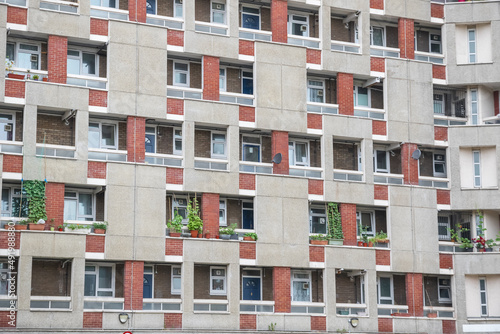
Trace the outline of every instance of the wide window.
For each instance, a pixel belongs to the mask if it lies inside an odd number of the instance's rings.
[[[226,268],[224,267],[210,267],[210,294],[213,295],[226,295]]]
[[[242,141],[242,157],[243,161],[256,162],[261,162],[261,144],[260,137],[247,136],[243,136]]]
[[[85,272],[84,295],[87,296],[95,296],[110,297],[114,297],[115,267],[114,265],[96,264],[87,264],[85,267]]]
[[[181,287],[182,287],[181,283],[182,275],[181,266],[172,266],[171,271],[171,294],[174,295],[180,295],[181,293]]]
[[[393,293],[393,281],[392,277],[378,277],[377,288],[378,288],[377,292],[378,298],[378,304],[387,304],[391,305],[394,304]]]
[[[324,206],[313,205],[310,209],[310,233],[315,233],[326,234],[327,232],[327,217],[326,210]]]
[[[289,166],[309,166],[309,142],[289,141]]]
[[[94,197],[93,193],[88,192],[70,191],[65,191],[64,202],[64,220],[95,221],[94,201]]]
[[[2,217],[28,217],[28,204],[26,194],[25,192],[22,192],[20,187],[5,187],[5,185],[2,189],[2,211],[1,213]]]
[[[388,152],[384,150],[375,150],[374,155],[374,162],[375,172],[382,173],[389,173],[390,168],[389,159],[389,152]]]
[[[226,7],[225,3],[219,2],[212,2],[211,7],[211,22],[225,25],[226,23],[226,14],[225,7]]]
[[[308,84],[307,88],[308,92],[308,102],[313,102],[324,103],[324,81],[318,80],[308,80]]]
[[[311,276],[310,272],[306,271],[293,271],[292,274],[292,301],[301,302],[311,302]]]
[[[98,73],[98,62],[97,55],[92,53],[82,52],[84,51],[72,50],[68,49],[67,54],[67,74],[96,76]]]
[[[146,127],[145,132],[145,149],[146,153],[156,153],[156,128],[154,127]]]
[[[469,59],[469,63],[476,63],[476,58],[477,56],[476,51],[477,47],[476,42],[476,30],[474,29],[468,29],[468,44],[469,48],[468,49]]]
[[[91,0],[91,4],[92,6],[96,6],[112,8],[118,8],[118,1],[120,0]]]
[[[370,92],[369,88],[364,88],[360,86],[354,86],[353,89],[353,94],[354,104],[355,106],[359,106],[370,107],[371,103],[370,102]]]
[[[357,225],[358,228],[357,231],[358,236],[361,236],[361,231],[362,229],[366,229],[366,234],[369,236],[374,236],[375,234],[375,216],[373,211],[360,211],[356,213]]]
[[[34,70],[40,70],[40,45],[36,44],[20,42],[16,43],[10,42],[6,46],[6,59],[14,61],[14,67],[25,69]]]
[[[384,27],[372,26],[371,29],[371,45],[380,46],[385,46],[385,31]]]
[[[260,30],[260,10],[259,8],[247,7],[243,6],[245,7],[242,7],[242,15],[241,20],[243,29],[244,28],[258,30]]]
[[[223,133],[212,133],[211,136],[212,136],[211,143],[212,150],[211,151],[212,158],[226,158],[226,135]]]
[[[289,25],[288,30],[289,34],[293,35],[309,37],[309,17],[304,15],[302,15],[290,14],[289,16],[288,14]]]
[[[174,74],[173,80],[173,84],[177,86],[189,86],[189,63],[174,62],[173,64]]]
[[[118,140],[117,125],[115,124],[105,123],[91,122],[89,123],[88,144],[89,148],[106,149],[110,149],[115,150],[119,147],[117,146]]]
[[[15,137],[15,116],[14,114],[4,113],[0,113],[0,140],[11,141],[13,141]]]

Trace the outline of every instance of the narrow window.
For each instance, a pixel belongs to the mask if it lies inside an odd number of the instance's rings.
[[[469,55],[469,63],[476,63],[477,60],[476,59],[477,56],[476,51],[476,30],[474,29],[469,29],[468,31],[468,35]]]
[[[226,149],[225,151],[226,145],[226,135],[221,133],[212,133],[212,158],[226,158]]]
[[[319,80],[308,80],[308,84],[307,88],[308,92],[308,100],[309,102],[313,102],[324,103],[324,82]]]
[[[179,18],[183,18],[183,1],[181,0],[175,0],[174,3],[174,17]]]
[[[480,151],[478,150],[474,150],[476,151],[472,151],[473,157],[473,162],[474,182],[474,187],[478,187],[477,188],[481,187],[481,174],[480,155]]]
[[[311,302],[311,273],[307,271],[293,271],[292,274],[292,301],[297,302]]]
[[[188,63],[184,63],[174,62],[173,67],[174,65],[174,85],[181,86],[189,86],[189,65]]]
[[[211,18],[211,22],[225,25],[226,23],[226,18],[225,5],[224,3],[212,2]]]
[[[392,305],[394,304],[393,297],[393,281],[392,277],[379,277],[378,282],[378,304],[387,304]]]
[[[227,90],[226,85],[226,69],[224,68],[220,68],[219,73],[219,90],[223,92],[224,92]]]
[[[471,101],[471,122],[473,125],[477,125],[478,123],[478,95],[477,90],[474,89],[470,91]]]
[[[226,200],[220,200],[219,205],[219,226],[227,226],[227,219]]]
[[[243,28],[258,30],[260,30],[260,9],[258,8],[246,7],[242,7],[242,17],[241,19]]]
[[[156,127],[146,127],[145,132],[145,149],[147,153],[156,153]]]
[[[226,268],[224,267],[210,267],[210,294],[213,295],[226,295]]]
[[[486,280],[486,278],[482,277],[483,278],[479,278],[480,299],[481,311],[481,316],[488,316],[487,299]]]
[[[180,295],[181,293],[181,281],[182,277],[181,275],[182,271],[181,270],[181,266],[172,266],[171,273],[171,294],[174,295]]]

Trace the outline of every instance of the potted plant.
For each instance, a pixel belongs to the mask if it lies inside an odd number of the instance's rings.
[[[102,221],[104,222],[95,222],[92,224],[94,229],[94,233],[97,234],[105,234],[107,229],[108,223],[107,221]]]
[[[70,232],[86,234],[90,233],[91,228],[89,225],[77,224],[64,223],[65,230],[66,232]]]
[[[167,227],[169,228],[170,236],[173,237],[180,237],[183,225],[183,216],[179,215],[177,210],[176,209],[174,216],[175,217],[168,222],[167,223]]]
[[[39,75],[35,74],[32,76],[32,78],[33,80],[38,81],[39,79]]]
[[[27,199],[28,203],[28,210],[29,230],[45,230],[45,222],[47,219],[45,204],[46,197],[45,196],[45,185],[43,181],[35,180],[28,180],[23,182],[23,190],[26,194]]]
[[[328,219],[328,229],[329,245],[343,245],[343,241],[344,237],[342,229],[341,215],[338,209],[337,203],[328,203],[327,211]]]
[[[328,243],[328,236],[322,235],[312,235],[314,236],[310,236],[310,243],[313,245],[327,245]]]
[[[63,225],[59,225],[58,227],[58,231],[64,231],[64,226]]]
[[[219,233],[220,239],[228,240],[232,237],[231,236],[235,234],[235,230],[237,226],[234,222],[233,224],[229,225],[231,226],[219,228]]]
[[[376,242],[376,238],[374,237],[370,238],[368,238],[368,247],[373,247],[375,242]]]
[[[200,230],[203,226],[203,222],[199,216],[199,207],[198,202],[196,198],[192,199],[194,200],[190,200],[187,206],[187,213],[188,223],[187,227],[190,232],[192,237],[197,237],[198,234]]]
[[[29,221],[25,219],[24,220],[18,221],[16,225],[14,227],[15,230],[27,230],[28,225],[27,225]]]
[[[29,230],[38,230],[40,231],[45,229],[45,221],[41,219],[39,221],[35,222],[28,222]]]
[[[376,232],[373,242],[377,244],[381,244],[388,243],[389,241],[387,234],[383,232],[383,230]]]
[[[450,235],[451,239],[456,241],[456,242],[460,243],[460,248],[467,252],[471,252],[473,249],[474,245],[470,239],[461,236],[466,232],[470,231],[470,229],[463,227],[459,224],[457,224],[455,229],[447,228],[450,233]]]
[[[368,245],[368,231],[367,233],[368,228],[367,226],[359,225],[359,228],[362,242],[364,247],[367,247]]]
[[[257,241],[258,237],[256,233],[250,232],[244,234],[244,238],[242,238],[246,241]]]

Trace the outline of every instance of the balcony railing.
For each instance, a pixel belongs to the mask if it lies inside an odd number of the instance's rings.
[[[228,312],[228,300],[219,300],[213,299],[201,300],[203,299],[197,300],[195,299],[193,302],[193,311],[196,312],[206,312],[210,313],[215,312]]]
[[[433,177],[419,176],[419,185],[422,186],[428,187],[443,188],[448,188],[448,179],[446,178],[439,178]]]
[[[183,160],[183,156],[172,155],[156,154],[150,153],[146,153],[145,160],[146,163],[150,164],[167,166],[182,167]]]
[[[64,1],[52,0],[41,0],[40,3],[40,9],[43,9],[55,11],[69,13],[78,13],[79,5],[79,3],[75,2]]]
[[[47,78],[48,76],[48,71],[34,70],[29,70],[22,68],[12,67],[11,71],[7,72],[6,70],[6,74],[10,72],[11,73],[15,74],[22,75],[24,76],[23,80],[43,81],[43,78]],[[32,76],[37,75],[39,76],[38,80],[34,80]]]
[[[53,145],[47,144],[36,144],[36,155],[39,156],[51,157],[64,158],[75,158],[76,147],[72,146]]]
[[[250,29],[243,28],[239,28],[239,38],[244,39],[254,40],[265,41],[271,41],[272,37],[272,33],[267,31]]]
[[[252,95],[235,93],[225,92],[220,92],[219,97],[219,101],[223,102],[234,103],[244,105],[253,106],[254,104],[254,96]]]
[[[143,301],[143,310],[158,311],[181,311],[182,301],[181,299],[170,299],[144,298]]]
[[[301,36],[293,35],[288,35],[288,44],[302,46],[312,48],[319,48],[320,46],[320,39],[318,38],[305,37]]]
[[[239,164],[239,170],[240,172],[253,173],[268,174],[272,174],[273,172],[273,165],[270,163],[260,163],[252,162],[240,161]]]
[[[4,3],[17,6],[26,7],[27,1],[28,0],[0,0],[0,3]]]
[[[370,55],[373,56],[390,57],[399,58],[400,56],[400,49],[398,48],[393,48],[371,45],[370,48]]]
[[[0,152],[3,153],[15,153],[22,154],[23,152],[23,142],[7,141],[0,141]]]
[[[382,315],[389,316],[395,313],[408,313],[408,306],[406,305],[402,305],[382,304],[378,304],[377,307],[379,316]]]
[[[64,310],[69,311],[71,308],[71,297],[69,296],[60,297],[54,296],[30,296],[30,310],[48,310],[52,311],[57,310]]]
[[[342,303],[337,303],[336,306],[336,314],[338,315],[351,316],[355,315],[356,316],[367,316],[367,308],[366,304],[362,304]]]
[[[202,90],[193,88],[178,86],[167,86],[167,97],[171,97],[189,99],[202,99]]]
[[[322,169],[320,168],[310,167],[294,166],[290,166],[289,169],[289,174],[290,176],[294,176],[310,178],[321,178],[322,176]]]
[[[117,150],[111,150],[93,149],[89,149],[88,155],[88,159],[91,160],[112,161],[121,161],[123,162],[127,161],[127,151]]]
[[[428,313],[437,313],[437,317],[440,318],[453,318],[454,316],[454,308],[452,307],[444,307],[428,306],[424,306],[424,316],[427,316]]]
[[[379,173],[374,173],[374,183],[386,184],[390,184],[401,185],[403,184],[404,175],[400,174]]]
[[[434,125],[445,126],[462,125],[466,125],[467,123],[467,118],[450,117],[434,114]]]
[[[310,112],[320,113],[327,114],[338,114],[338,105],[336,104],[331,104],[312,102],[307,102],[307,111]]]
[[[123,310],[124,306],[124,298],[101,297],[84,297],[84,310]]]
[[[291,313],[312,314],[324,314],[325,312],[325,303],[320,303],[314,302],[316,303],[306,302],[292,302],[291,305]]]
[[[169,28],[174,29],[183,29],[184,20],[178,18],[161,16],[157,15],[147,14],[146,23],[150,24]]]
[[[331,50],[333,51],[337,51],[353,53],[360,53],[360,44],[347,42],[332,40],[331,43]]]
[[[17,304],[17,296],[14,296],[12,297],[8,295],[1,295],[0,298],[0,310],[6,310],[10,309],[11,301],[15,301]]]
[[[68,74],[67,77],[66,83],[72,85],[80,86],[89,88],[106,89],[107,83],[107,78],[93,77],[92,77]]]
[[[200,32],[208,33],[227,36],[228,31],[228,26],[226,25],[222,25],[218,24],[199,21],[195,21],[195,31]]]
[[[194,166],[195,168],[222,171],[226,171],[228,168],[228,162],[229,161],[225,160],[206,158],[199,158],[195,157]]]
[[[263,301],[245,300],[241,300],[240,303],[240,312],[243,313],[274,313],[274,301]]]
[[[106,19],[110,19],[123,20],[128,21],[128,11],[116,9],[114,8],[105,7],[91,6],[90,15],[92,17],[94,17]]]
[[[417,60],[434,63],[437,64],[443,64],[444,62],[444,55],[433,53],[429,53],[425,52],[415,51],[415,60]]]
[[[371,118],[372,119],[376,119],[380,120],[381,119],[385,119],[385,110],[383,109],[370,108],[358,106],[354,106],[354,116]]]
[[[334,169],[334,180],[349,181],[356,181],[360,182],[363,181],[363,178],[364,172],[362,171],[346,170],[340,169]]]

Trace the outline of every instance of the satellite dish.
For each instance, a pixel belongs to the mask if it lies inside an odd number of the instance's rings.
[[[412,156],[413,159],[417,160],[419,159],[421,155],[421,151],[419,149],[415,149],[417,150],[413,151]]]
[[[282,160],[282,155],[281,153],[277,153],[273,158],[272,161],[273,163],[280,164]]]

